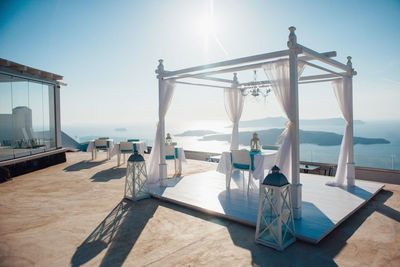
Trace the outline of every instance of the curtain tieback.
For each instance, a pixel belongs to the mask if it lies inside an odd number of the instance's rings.
[[[275,143],[276,145],[279,144],[279,143],[284,136],[286,136],[289,130],[289,128],[293,126],[293,123],[291,121],[287,121],[285,125],[286,127],[282,132],[278,138],[277,139],[276,143]]]

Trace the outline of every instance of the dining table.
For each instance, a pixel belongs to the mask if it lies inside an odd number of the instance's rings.
[[[265,176],[265,172],[271,169],[275,164],[276,159],[277,155],[277,150],[269,153],[265,152],[259,153],[261,152],[250,152],[251,162],[253,169],[252,174],[255,179],[262,181]],[[230,178],[232,165],[231,160],[231,152],[227,151],[222,153],[219,163],[217,167],[217,171],[226,175],[227,186],[228,188],[228,182]]]

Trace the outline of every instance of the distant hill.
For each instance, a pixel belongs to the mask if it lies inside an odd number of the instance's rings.
[[[202,136],[211,134],[215,134],[218,132],[207,130],[188,130],[190,131],[186,131],[180,134],[175,134],[175,136]]]
[[[314,144],[322,146],[331,146],[340,145],[342,140],[343,135],[336,134],[331,132],[313,131],[308,131],[300,130],[299,134],[300,136],[300,144]],[[282,133],[283,129],[273,128],[275,129],[264,130],[258,131],[259,138],[262,144],[269,145],[275,144],[276,141],[279,135]],[[388,144],[391,142],[382,138],[374,138],[354,137],[354,144]],[[215,134],[211,135],[205,136],[200,140],[208,141],[210,140],[223,141],[227,141],[229,142],[231,138],[231,134]],[[239,143],[243,145],[248,145],[252,137],[253,132],[247,131],[249,132],[239,132]]]
[[[240,121],[240,127],[261,127],[263,126],[268,127],[280,127],[284,126],[287,120],[286,118],[280,117],[269,117],[261,119],[244,121]],[[301,119],[300,122],[300,126],[316,125],[327,126],[345,125],[345,123],[344,119],[340,118],[331,118],[327,119]],[[354,125],[358,125],[366,123],[360,120],[354,120]],[[228,126],[226,127],[230,127],[232,126]]]

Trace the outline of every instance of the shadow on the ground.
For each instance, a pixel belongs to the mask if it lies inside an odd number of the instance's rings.
[[[126,168],[122,168],[115,167],[108,169],[99,171],[90,178],[92,181],[93,182],[107,182],[114,179],[119,179],[125,176],[126,174]]]
[[[227,227],[234,244],[250,251],[252,255],[252,264],[260,266],[289,266],[293,265],[300,266],[337,266],[334,259],[340,252],[346,244],[347,241],[367,219],[373,212],[378,212],[397,221],[400,221],[400,213],[384,204],[394,193],[382,189],[377,195],[364,206],[341,224],[319,243],[315,245],[300,241],[298,241],[281,252],[259,245],[254,242],[254,237],[255,229],[251,227],[247,227],[234,223],[229,224]]]
[[[226,227],[234,244],[251,252],[252,265],[261,266],[337,266],[334,259],[346,245],[347,241],[373,212],[378,212],[400,222],[400,213],[384,204],[394,193],[382,189],[376,196],[328,235],[319,244],[315,245],[300,241],[296,242],[281,252],[255,243],[254,238],[255,228],[244,225],[170,203],[161,202],[154,199],[143,200],[139,202],[121,201],[113,210],[96,228],[77,249],[71,260],[71,266],[79,266],[88,262],[103,251],[107,250],[99,266],[121,266],[126,259],[147,223],[159,206],[163,206],[170,209],[214,223],[221,225]]]
[[[100,266],[122,266],[126,258],[149,220],[153,215],[158,206],[158,202],[149,200],[143,200],[139,202],[134,202],[127,200],[122,200],[95,229],[77,249],[74,254],[71,260],[71,266],[79,266],[88,262],[106,249],[106,253],[102,260]]]
[[[96,161],[90,161],[84,160],[79,162],[78,162],[63,169],[64,171],[71,172],[80,171],[85,169],[89,169],[100,165],[106,162],[108,160]]]

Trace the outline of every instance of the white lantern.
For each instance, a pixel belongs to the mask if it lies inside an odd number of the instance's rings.
[[[278,250],[282,250],[291,244],[296,240],[290,193],[290,184],[285,176],[278,171],[280,170],[276,165],[272,169],[272,173],[267,176],[261,185],[261,189],[260,196],[258,216],[256,229],[255,242],[272,247]]]
[[[127,168],[125,184],[125,193],[124,197],[128,199],[135,200],[139,200],[145,198],[149,198],[150,196],[147,183],[147,176],[146,165],[143,156],[139,154],[136,150],[135,153],[130,156],[127,163]]]
[[[167,133],[167,135],[165,143],[168,145],[172,145],[172,138],[170,134],[171,133]]]
[[[260,152],[261,150],[261,145],[260,141],[258,137],[258,135],[255,131],[253,134],[253,137],[250,142],[251,151],[254,152]]]

